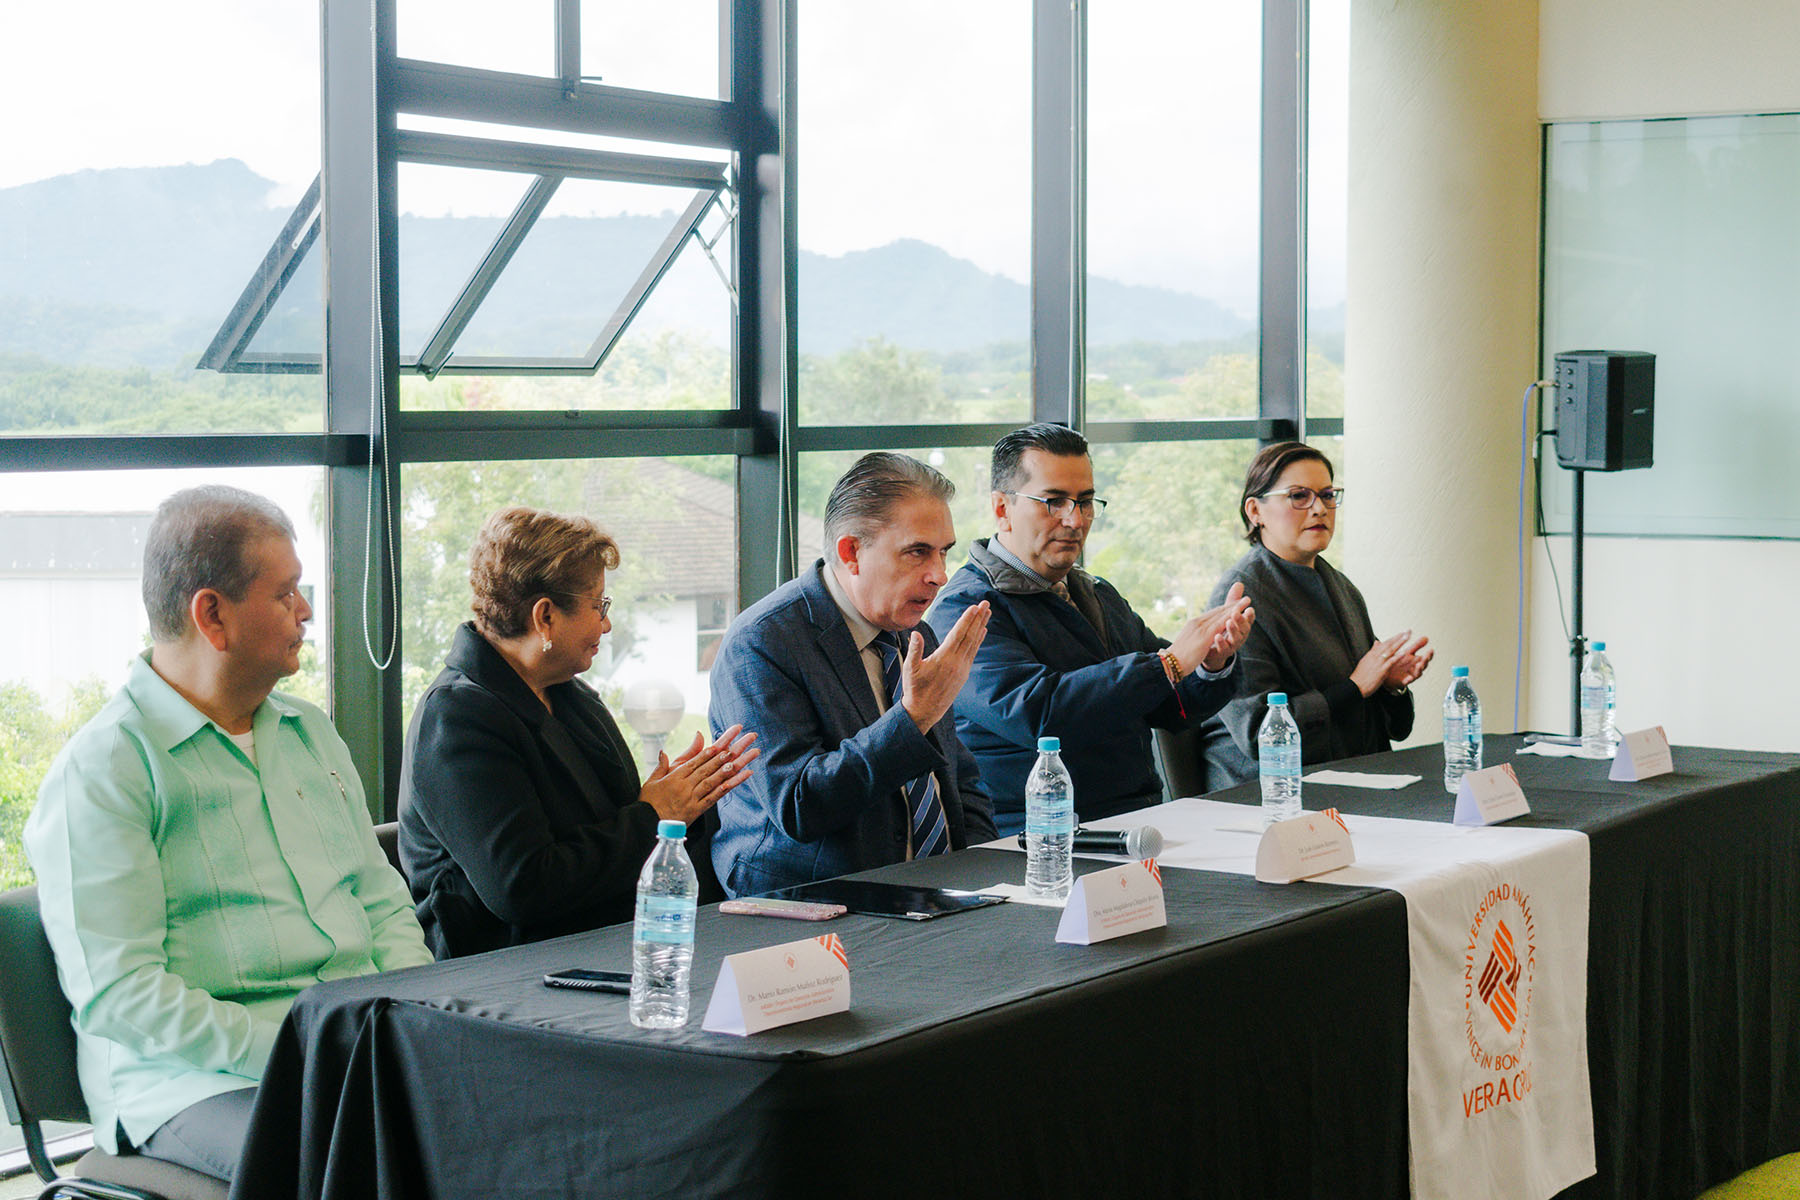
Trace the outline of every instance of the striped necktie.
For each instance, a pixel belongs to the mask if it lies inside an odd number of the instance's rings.
[[[948,849],[947,820],[938,794],[935,773],[928,772],[906,783],[905,787],[915,858],[922,858],[941,853]],[[891,706],[900,704],[902,697],[901,662],[902,655],[900,634],[885,631],[877,635],[874,644],[882,659],[883,680]]]

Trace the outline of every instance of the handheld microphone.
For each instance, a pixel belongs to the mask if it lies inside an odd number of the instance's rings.
[[[1126,855],[1134,859],[1153,859],[1159,856],[1163,848],[1163,835],[1155,826],[1142,826],[1126,830],[1108,831],[1091,830],[1077,827],[1073,835],[1073,850]]]
[[[1138,860],[1158,858],[1164,846],[1162,833],[1155,826],[1143,826],[1126,830],[1110,831],[1090,830],[1079,826],[1073,831],[1072,851],[1124,855]],[[1026,846],[1026,836],[1022,833],[1017,836],[1022,849]]]

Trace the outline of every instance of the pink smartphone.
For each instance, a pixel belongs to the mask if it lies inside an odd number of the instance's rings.
[[[813,921],[829,920],[845,914],[849,910],[841,904],[825,903],[775,898],[750,897],[741,899],[727,900],[720,903],[719,911],[726,914],[766,916]]]

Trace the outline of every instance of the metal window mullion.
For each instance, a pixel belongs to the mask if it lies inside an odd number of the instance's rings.
[[[561,175],[537,175],[490,247],[440,321],[417,360],[418,369],[432,379],[450,355],[453,346],[555,193],[561,181]]]
[[[1033,421],[1058,421],[1080,429],[1085,421],[1085,285],[1086,9],[1083,0],[1033,0],[1031,364]]]
[[[397,177],[392,135],[394,119],[388,70],[393,60],[395,0],[322,0],[322,211],[324,231],[325,389],[328,431],[364,437],[365,455],[356,464],[329,470],[325,510],[326,540],[332,553],[331,650],[332,712],[337,729],[348,745],[373,814],[391,819],[397,794],[401,747],[400,662],[378,672],[363,645],[363,590],[365,552],[369,557],[370,641],[385,646],[399,602],[398,589],[387,572],[387,528],[378,506],[369,547],[364,538],[371,473],[366,448],[379,432],[371,420],[371,395],[387,418],[390,438],[397,407]],[[377,506],[398,491],[398,456],[392,454],[393,470],[375,466]],[[371,332],[378,322],[383,334],[384,358],[374,362]]]
[[[564,100],[574,100],[581,83],[581,29],[580,12],[581,0],[555,0],[555,68],[562,87]]]
[[[400,130],[395,134],[399,157],[405,161],[430,165],[552,175],[606,181],[695,188],[719,188],[725,184],[725,169],[722,163],[528,142],[517,142],[416,130]]]
[[[1263,19],[1259,339],[1259,415],[1276,423],[1274,440],[1303,439],[1306,434],[1304,383],[1305,225],[1307,0],[1265,0]]]
[[[738,601],[746,606],[798,572],[794,500],[797,490],[796,410],[797,366],[797,286],[795,8],[788,0],[722,0],[730,6],[730,104],[741,145],[736,161],[738,204],[732,247],[733,272],[739,299],[734,334],[734,385],[737,408],[754,431],[753,451],[738,458]]]
[[[0,473],[21,472],[298,466],[343,467],[367,459],[367,437],[348,433],[248,433],[191,435],[29,435],[0,437]]]
[[[563,80],[408,59],[396,60],[390,78],[398,113],[630,138],[674,144],[733,150],[743,143],[731,105],[724,101],[685,97],[586,83],[579,84],[573,96],[566,95]]]

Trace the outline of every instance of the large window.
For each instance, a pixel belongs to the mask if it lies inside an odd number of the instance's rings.
[[[1341,331],[1342,17],[1322,11],[1309,32],[1315,47],[1309,204],[1271,213],[1268,164],[1298,161],[1298,2],[1103,5],[772,6],[743,0],[562,0],[505,14],[470,0],[287,0],[221,9],[177,30],[142,6],[107,1],[22,15],[9,30],[21,44],[83,46],[82,90],[67,104],[67,57],[22,57],[0,83],[14,129],[0,174],[0,545],[23,616],[4,660],[10,726],[55,742],[142,643],[134,542],[155,500],[188,479],[233,479],[276,496],[301,525],[320,645],[298,686],[328,700],[374,797],[391,809],[405,719],[467,606],[467,544],[487,511],[510,502],[592,513],[621,539],[619,629],[594,678],[619,704],[634,683],[668,683],[698,726],[712,651],[734,612],[818,557],[824,492],[859,452],[896,447],[937,464],[958,483],[958,540],[988,535],[987,449],[1001,432],[1033,419],[1070,420],[1087,431],[1111,509],[1088,554],[1163,629],[1202,602],[1237,549],[1234,504],[1243,464],[1259,438],[1339,431]],[[1270,394],[1269,346],[1311,359],[1304,404]],[[1298,254],[1305,206],[1319,259],[1303,274],[1274,279],[1260,264]],[[1306,304],[1311,319],[1271,324],[1265,314]],[[19,814],[35,785],[7,775]],[[46,627],[64,619],[96,632],[85,640]]]

